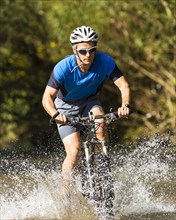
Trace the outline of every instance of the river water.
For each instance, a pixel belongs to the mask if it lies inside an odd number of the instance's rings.
[[[114,145],[111,152],[113,176],[114,176],[115,197],[114,204],[115,220],[176,220],[176,147],[172,144],[158,137],[153,139],[140,141],[134,146],[118,146]],[[2,168],[0,177],[1,185],[1,189],[0,219],[3,220],[90,220],[99,220],[96,216],[93,208],[82,196],[79,191],[79,178],[76,180],[75,187],[69,188],[64,186],[63,182],[63,178],[60,171],[63,155],[56,153],[36,157],[32,156],[26,157],[14,157],[4,156],[1,161]]]

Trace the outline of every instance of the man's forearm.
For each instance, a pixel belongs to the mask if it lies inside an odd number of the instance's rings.
[[[130,90],[129,86],[125,86],[124,88],[121,88],[121,92],[122,106],[129,104],[130,104]]]
[[[122,106],[127,105],[125,104],[130,104],[130,90],[129,85],[125,78],[124,77],[123,75],[122,77],[121,77],[114,82],[117,87],[118,87],[121,93],[121,98]]]

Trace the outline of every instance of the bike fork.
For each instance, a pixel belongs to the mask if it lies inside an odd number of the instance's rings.
[[[87,140],[85,143],[84,141],[84,149],[86,158],[87,166],[88,176],[90,188],[90,198],[93,199],[94,199],[95,195],[94,184],[93,178],[94,178],[93,174],[94,176],[93,167],[93,156],[92,151],[93,153],[92,145],[89,144]]]
[[[108,147],[106,141],[101,141],[102,149],[103,149],[103,153],[108,157],[108,148],[107,150]]]

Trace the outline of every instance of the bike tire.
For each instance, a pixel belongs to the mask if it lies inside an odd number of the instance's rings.
[[[95,153],[94,158],[94,173],[95,171],[94,177],[94,181],[95,195],[98,215],[100,215],[100,218],[104,220],[113,220],[114,218],[113,203],[115,196],[113,184],[112,172],[111,171],[110,161],[108,157],[103,153]]]
[[[101,220],[114,220],[113,202],[115,197],[113,184],[113,180],[109,158],[103,153],[97,152],[95,152],[90,156],[91,158],[89,166],[84,159],[84,155],[81,160],[81,167],[78,168],[81,170],[80,176],[81,176],[82,195],[92,203],[96,210],[97,214]],[[90,185],[90,178],[88,174],[92,173],[92,177],[91,179],[92,183]],[[91,171],[87,170],[91,168]]]

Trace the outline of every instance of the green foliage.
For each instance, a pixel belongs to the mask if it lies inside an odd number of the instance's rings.
[[[0,133],[0,144],[2,147],[10,141],[18,139],[22,141],[29,141],[36,144],[37,135],[46,133],[48,126],[48,117],[41,105],[41,100],[43,92],[52,69],[56,62],[72,52],[69,40],[70,33],[76,26],[87,25],[94,27],[99,34],[100,40],[99,45],[99,50],[112,55],[120,68],[125,74],[131,86],[132,92],[132,104],[143,112],[143,115],[135,115],[131,117],[132,123],[125,122],[120,125],[119,132],[122,138],[134,138],[145,133],[147,131],[152,131],[165,132],[169,130],[174,131],[175,126],[174,122],[175,90],[175,66],[174,47],[175,19],[174,15],[175,1],[173,0],[166,1],[162,0],[155,1],[151,0],[146,0],[142,1],[138,0],[131,1],[97,0],[67,0],[63,1],[53,0],[0,0],[0,40],[1,44],[0,49],[0,89],[1,93],[0,112],[0,122],[1,126]],[[111,83],[107,83],[104,88],[101,94],[101,98],[106,109],[119,106],[120,101],[113,97],[119,93]]]

